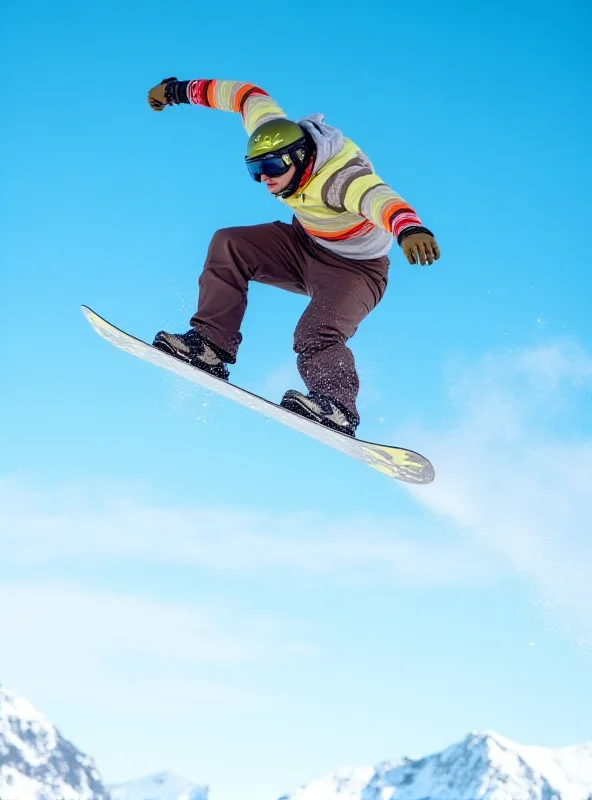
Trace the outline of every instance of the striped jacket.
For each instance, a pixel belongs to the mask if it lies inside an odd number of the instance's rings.
[[[330,250],[352,259],[371,259],[383,256],[390,250],[394,237],[399,239],[406,229],[421,226],[421,221],[413,209],[375,173],[371,163],[361,150],[338,130],[324,123],[322,115],[318,114],[297,121],[311,134],[316,146],[316,157],[312,173],[293,195],[282,200],[289,206],[304,229],[317,243]],[[246,130],[249,135],[261,124],[271,119],[287,116],[266,92],[253,84],[226,80],[211,80],[199,79],[175,84],[174,102],[182,102],[240,113]]]

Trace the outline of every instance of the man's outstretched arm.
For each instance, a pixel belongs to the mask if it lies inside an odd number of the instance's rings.
[[[269,120],[280,117],[285,118],[286,114],[264,90],[251,83],[214,79],[200,79],[185,81],[179,81],[174,78],[170,78],[163,81],[148,92],[148,103],[154,111],[162,111],[167,105],[190,104],[240,113],[246,130],[249,135],[260,125]]]
[[[411,263],[430,264],[440,256],[440,252],[432,232],[423,226],[419,217],[413,208],[375,173],[367,160],[361,156],[343,169],[343,180],[336,181],[328,194],[329,203],[365,217],[376,226],[386,229],[395,237],[402,248],[407,259]]]

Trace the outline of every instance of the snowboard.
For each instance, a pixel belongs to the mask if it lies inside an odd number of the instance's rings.
[[[363,441],[340,433],[292,412],[268,400],[205,372],[164,352],[116,327],[101,317],[84,304],[81,311],[94,330],[111,344],[143,360],[170,371],[185,379],[278,421],[348,456],[360,461],[391,478],[414,484],[427,484],[434,480],[434,469],[430,462],[420,454],[404,448]]]

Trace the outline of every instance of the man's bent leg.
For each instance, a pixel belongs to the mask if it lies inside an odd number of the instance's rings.
[[[359,322],[369,312],[348,295],[333,296],[330,303],[325,299],[320,298],[310,303],[300,321],[295,333],[294,348],[298,355],[297,364],[299,372],[309,392],[317,392],[338,401],[345,407],[357,424],[358,418],[356,403],[359,387],[359,382],[353,352],[344,344],[355,332],[357,325],[353,320],[356,316]]]
[[[309,392],[317,392],[337,401],[345,408],[355,426],[359,421],[356,402],[359,389],[359,380],[353,354],[345,343],[356,331],[358,326],[382,297],[386,284],[386,277],[375,278],[364,273],[362,264],[355,273],[334,265],[319,264],[315,274],[313,263],[307,270],[310,281],[312,300],[298,323],[294,339],[294,349],[298,354],[297,364],[301,376]],[[385,260],[385,274],[389,261]]]
[[[199,279],[199,294],[197,310],[189,323],[203,336],[230,356],[229,363],[234,363],[238,347],[242,339],[240,329],[247,305],[248,281],[254,280],[287,289],[294,292],[306,293],[303,282],[301,249],[291,226],[278,222],[264,224],[221,229],[214,234],[208,252],[203,271]]]

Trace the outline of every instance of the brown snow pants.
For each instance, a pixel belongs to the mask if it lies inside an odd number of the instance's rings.
[[[249,281],[255,281],[309,296],[311,300],[299,321],[294,334],[294,350],[298,354],[297,366],[308,391],[317,391],[338,401],[357,417],[356,402],[359,385],[353,354],[344,344],[355,332],[359,324],[381,299],[386,289],[389,260],[386,256],[370,260],[357,260],[345,258],[317,245],[295,219],[292,225],[278,221],[266,224],[220,229],[213,235],[199,283],[198,307],[190,323],[198,332],[230,355],[229,363],[234,363],[241,338],[240,328],[246,308]]]

